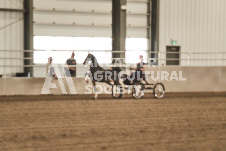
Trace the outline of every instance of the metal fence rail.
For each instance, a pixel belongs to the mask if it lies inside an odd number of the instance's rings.
[[[23,62],[25,60],[33,60],[36,58],[34,57],[24,57],[24,52],[32,53],[37,52],[73,52],[73,51],[78,52],[93,53],[98,52],[111,53],[109,54],[116,53],[137,52],[146,53],[148,57],[149,56],[151,56],[148,54],[157,54],[157,58],[146,58],[148,59],[143,61],[149,63],[154,61],[158,62],[158,66],[162,66],[166,64],[166,61],[172,60],[176,61],[180,61],[180,65],[177,66],[226,66],[226,51],[224,52],[196,52],[192,51],[188,52],[166,52],[162,51],[156,52],[152,52],[149,50],[129,50],[123,51],[101,50],[49,50],[35,49],[33,50],[0,50],[0,75],[5,75],[14,69],[18,72],[14,72],[16,73],[21,72],[25,68],[32,68],[35,70],[40,70],[46,68],[46,64],[43,63],[30,65],[24,65]],[[166,58],[167,53],[168,54],[179,54],[180,58]],[[81,64],[79,64],[71,67],[80,67],[81,69]],[[132,59],[128,57],[124,58],[115,58],[118,59]],[[39,57],[39,59],[46,59],[46,57]],[[99,64],[103,65],[103,62]],[[109,63],[106,65],[109,67]],[[53,59],[57,59],[55,58],[53,57]],[[148,65],[152,65],[154,64],[150,64]],[[131,63],[128,64],[132,65]],[[47,59],[46,62],[47,64]]]

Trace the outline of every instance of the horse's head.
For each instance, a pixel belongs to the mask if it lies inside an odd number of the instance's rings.
[[[92,56],[93,55],[89,53],[83,63],[84,65],[89,61],[91,60]]]
[[[97,60],[94,55],[93,55],[89,53],[83,63],[84,65],[88,62],[91,61],[92,65],[90,66],[97,67],[98,65]]]

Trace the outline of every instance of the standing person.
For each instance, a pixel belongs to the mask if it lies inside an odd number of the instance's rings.
[[[75,65],[73,66],[77,65],[76,60],[75,61],[74,56],[75,56],[74,51],[71,56],[71,58],[67,59],[66,64],[70,66],[72,66]],[[76,67],[68,67],[70,75],[73,77],[77,76],[76,75]],[[66,76],[70,76],[69,75],[66,70]]]
[[[52,61],[53,61],[52,57],[50,57],[48,58],[47,69],[47,75],[49,71],[50,73],[51,74],[48,76],[53,77],[56,79],[57,79],[57,77],[55,73],[54,67],[50,67],[52,66]]]

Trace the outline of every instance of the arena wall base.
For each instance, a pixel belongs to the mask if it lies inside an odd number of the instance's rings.
[[[162,82],[165,86],[167,92],[226,92],[226,67],[186,67],[164,66],[160,67],[154,67],[146,68],[146,71],[154,71],[154,77],[156,77],[158,71],[166,71],[169,73],[175,72],[179,74],[180,71],[182,73],[182,77],[187,79],[184,81],[178,81],[174,80],[170,81],[164,81],[160,80],[154,81],[152,80],[149,74],[148,81],[152,83]],[[42,89],[46,78],[0,78],[0,95],[41,95]],[[87,85],[93,94],[91,87],[92,84],[90,80],[89,83],[86,83],[84,78],[72,78],[77,94],[87,94],[88,90],[86,89]],[[52,79],[51,83],[56,83],[56,88],[51,88],[50,93],[54,95],[59,95],[63,94],[62,88],[60,85],[59,80]],[[65,78],[62,78],[66,92],[65,94],[71,94],[70,90]],[[107,84],[99,83],[98,82],[98,86],[107,86]],[[104,95],[105,93],[107,89],[105,89]],[[112,93],[108,91],[109,94]],[[128,94],[126,90],[126,94]]]
[[[226,91],[226,67],[221,67],[220,80],[221,78],[220,83],[220,87],[221,91]]]

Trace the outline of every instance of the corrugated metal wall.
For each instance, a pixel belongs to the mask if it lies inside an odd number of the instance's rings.
[[[23,72],[23,68],[13,67],[9,67],[5,68],[2,66],[16,66],[23,65],[23,60],[21,59],[9,59],[12,58],[23,58],[23,52],[15,52],[15,50],[23,50],[23,13],[19,12],[10,12],[0,11],[0,62],[0,75],[4,74],[9,75],[14,74],[19,72]],[[23,1],[21,0],[0,0],[0,8],[23,9]],[[2,59],[4,58],[10,58],[8,59]]]
[[[34,36],[64,36],[87,37],[111,37],[112,32],[111,27],[112,21],[111,12],[112,8],[112,4],[111,0],[91,1],[93,0],[34,0],[34,22],[35,20],[34,29]],[[128,28],[127,33],[127,37],[131,37],[146,38],[147,12],[147,2],[141,1],[128,1],[127,6],[128,17],[127,18],[127,24]]]
[[[226,52],[226,0],[160,0],[160,8],[159,51],[166,52],[166,46],[171,44],[171,39],[175,39],[181,47],[181,52],[189,53],[181,55],[181,59],[210,59],[198,61],[193,60],[189,61],[185,60],[181,62],[181,65],[203,65],[207,66],[216,65],[226,65],[226,61],[220,60],[221,59],[226,59],[226,54],[218,54],[221,52]],[[34,14],[34,35],[41,36],[64,36],[87,37],[111,37],[111,0],[102,0],[98,1],[84,0],[34,0],[35,13]],[[23,58],[23,52],[13,52],[10,50],[23,50],[23,14],[18,12],[6,12],[0,11],[0,58]],[[128,16],[127,19],[127,37],[131,37],[146,38],[147,34],[146,26],[147,24],[147,2],[142,1],[136,2],[128,0],[127,9]],[[23,0],[0,0],[0,8],[23,8]],[[22,65],[23,65],[23,59],[0,59],[0,66]],[[18,72],[23,72],[23,68],[9,67],[4,70],[4,67],[0,67],[0,75],[5,73],[10,74]],[[160,57],[165,59],[165,55],[161,53]],[[218,59],[218,61],[211,61],[211,59]],[[161,61],[160,64],[165,63],[165,61]],[[7,52],[3,52],[2,50],[8,50]],[[205,52],[209,52],[211,54],[206,54]],[[200,53],[198,54],[191,54],[193,53]]]
[[[191,59],[209,59],[207,60],[200,61],[191,60],[190,62],[186,60],[181,61],[181,65],[197,65],[199,66],[226,65],[226,60],[211,61],[211,59],[226,59],[226,54],[217,54],[221,52],[226,52],[226,0],[160,0],[160,11],[159,48],[160,51],[165,52],[167,45],[171,45],[171,39],[177,40],[177,44],[181,46],[181,52],[196,53],[200,54],[190,54]],[[190,55],[188,54],[181,55],[181,59],[187,59]],[[161,54],[161,59],[165,59],[165,55]],[[165,64],[165,61],[161,61],[160,64]],[[211,54],[206,54],[205,52],[209,52]]]

